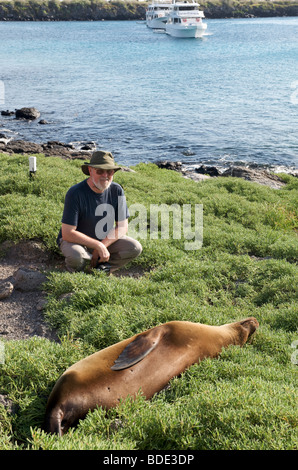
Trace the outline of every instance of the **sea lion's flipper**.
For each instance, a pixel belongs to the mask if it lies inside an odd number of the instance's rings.
[[[110,368],[113,370],[121,370],[129,367],[139,362],[153,350],[158,344],[160,339],[163,335],[163,328],[157,327],[139,335],[130,343],[126,347],[123,351],[114,362],[114,365]]]

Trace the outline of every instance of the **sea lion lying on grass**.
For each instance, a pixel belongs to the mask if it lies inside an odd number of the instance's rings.
[[[93,410],[98,406],[108,409],[117,406],[119,402],[129,396],[135,397],[141,389],[147,400],[164,388],[171,379],[180,374],[192,365],[208,357],[213,358],[218,356],[224,347],[231,345],[243,345],[259,326],[258,322],[253,316],[241,321],[220,326],[212,326],[184,321],[173,321],[160,325],[108,347],[81,360],[67,369],[58,380],[51,393],[47,404],[45,420],[45,431],[62,435],[72,426],[85,417],[89,410]]]

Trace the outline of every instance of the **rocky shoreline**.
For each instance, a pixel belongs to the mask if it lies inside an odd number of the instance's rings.
[[[204,181],[213,177],[232,177],[241,178],[248,181],[271,187],[273,189],[280,189],[284,187],[286,183],[277,175],[266,169],[250,168],[249,165],[237,166],[231,166],[224,170],[223,171],[214,166],[198,165],[193,165],[195,169],[189,169],[181,162],[174,162],[164,161],[162,162],[155,162],[159,167],[180,172],[183,177],[199,182]],[[291,175],[297,177],[298,173]]]
[[[6,143],[5,140],[0,138],[0,153],[17,154],[31,155],[34,154],[43,154],[46,156],[51,156],[58,157],[66,159],[80,159],[84,160],[89,158],[91,151],[95,148],[92,142],[84,144],[81,149],[77,149],[73,144],[69,144],[58,141],[49,141],[45,143],[40,144],[23,140],[12,140]]]
[[[147,6],[149,2],[129,1],[114,1],[108,2],[101,0],[92,0],[89,2],[83,2],[79,0],[66,1],[50,0],[42,0],[44,1],[32,0],[28,1],[24,0],[20,2],[16,0],[4,0],[0,2],[0,21],[77,21],[130,20],[144,20]],[[274,0],[270,1],[266,0],[254,2],[249,0],[245,1],[235,0],[203,0],[200,3],[207,19],[262,17],[298,16],[298,4],[297,0]]]
[[[61,270],[65,269],[64,261],[46,250],[40,241],[33,240],[23,241],[17,244],[7,241],[1,244],[0,249],[3,256],[0,265],[0,299],[1,305],[0,332],[7,340],[26,339],[34,335],[43,336],[53,341],[57,341],[56,333],[49,328],[44,319],[43,312],[46,301],[42,286],[46,279],[45,271],[49,269]],[[283,188],[286,183],[277,175],[273,174],[268,170],[246,166],[232,166],[224,170],[216,167],[199,164],[188,165],[182,162],[162,161],[156,161],[155,164],[160,168],[169,171],[177,171],[183,178],[191,179],[201,184],[211,178],[235,177],[270,187],[276,190]],[[47,157],[56,157],[64,159],[76,159],[89,160],[91,154],[95,147],[93,142],[84,145],[84,149],[76,149],[74,145],[56,141],[52,141],[40,144],[23,140],[10,140],[4,134],[0,134],[0,153],[5,153],[12,156],[16,154],[27,156],[37,154],[43,154]],[[23,113],[9,112],[9,115],[18,115],[20,119],[38,119],[40,116],[38,111],[33,108],[31,115],[27,108]],[[138,276],[138,272],[134,274],[133,269],[126,273],[121,271],[120,275]],[[128,168],[122,170],[135,171]]]
[[[159,161],[155,162],[158,167],[169,170],[173,170],[179,172],[183,177],[191,179],[197,182],[201,182],[213,177],[235,177],[258,183],[264,185],[269,186],[274,189],[280,189],[285,185],[284,181],[278,176],[265,169],[250,168],[249,165],[241,166],[231,166],[223,171],[214,166],[194,165],[195,169],[188,169],[182,162]],[[31,155],[34,154],[43,154],[46,156],[57,157],[65,159],[74,159],[89,160],[92,150],[76,150],[73,145],[64,143],[57,141],[50,141],[43,144],[39,144],[22,140],[16,140],[6,143],[0,141],[0,153]],[[298,174],[291,174],[297,178]],[[128,168],[123,168],[123,170],[128,170]]]
[[[198,182],[203,181],[212,177],[236,177],[266,185],[274,189],[281,189],[285,184],[283,180],[272,172],[267,169],[258,168],[247,165],[233,165],[224,170],[218,168],[213,166],[207,166],[200,164],[192,164],[190,168],[181,162],[165,161],[156,161],[155,164],[161,168],[179,172],[183,177],[191,179]],[[82,144],[80,148],[76,148],[73,144],[65,143],[58,141],[49,141],[45,143],[38,143],[21,140],[14,140],[10,139],[4,134],[0,134],[0,153],[29,155],[36,154],[43,154],[47,157],[59,157],[65,159],[75,159],[88,160],[91,154],[96,148],[95,142],[89,142]],[[40,113],[35,107],[17,109],[14,111],[1,111],[1,115],[6,116],[10,116],[15,115],[15,119],[31,120],[35,120],[40,117]],[[298,172],[289,173],[297,177]],[[45,124],[41,120],[39,123]],[[122,169],[129,170],[127,167]]]
[[[11,139],[4,133],[0,133],[0,152],[12,154],[38,154],[42,153],[46,156],[55,156],[67,159],[77,158],[78,159],[86,159],[91,151],[95,150],[96,147],[94,142],[86,142],[78,148],[73,144],[60,142],[61,141],[49,141],[45,143],[36,143],[23,140],[15,140]],[[16,109],[15,111],[5,110],[0,111],[2,116],[10,117],[14,116],[16,120],[34,121],[40,118],[40,113],[35,107],[26,107],[24,108]],[[42,119],[37,123],[45,126],[48,122]]]

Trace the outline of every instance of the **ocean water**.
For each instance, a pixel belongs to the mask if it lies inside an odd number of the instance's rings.
[[[165,34],[154,32],[143,23],[134,21],[92,22],[0,22],[0,108],[5,110],[33,106],[40,110],[42,119],[48,120],[49,124],[30,123],[0,116],[0,131],[9,137],[37,142],[56,140],[79,143],[93,141],[98,148],[112,151],[119,163],[129,165],[160,160],[181,161],[190,165],[203,163],[223,167],[238,163],[275,167],[298,168],[298,18],[282,18],[207,20],[207,35],[202,39],[174,39]]]

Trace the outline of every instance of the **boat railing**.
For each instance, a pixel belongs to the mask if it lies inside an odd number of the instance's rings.
[[[174,5],[177,4],[181,5],[179,4],[188,5],[193,5],[200,6],[200,4],[193,0],[191,1],[187,0],[189,1],[179,0],[173,0],[170,2]]]
[[[156,0],[153,0],[150,5],[150,6],[155,5],[172,5],[173,1],[172,3],[172,0],[164,0],[160,1]]]
[[[200,10],[192,11],[178,11],[174,10],[174,14],[175,13],[180,17],[189,17],[187,18],[199,17],[204,18],[204,12]]]

